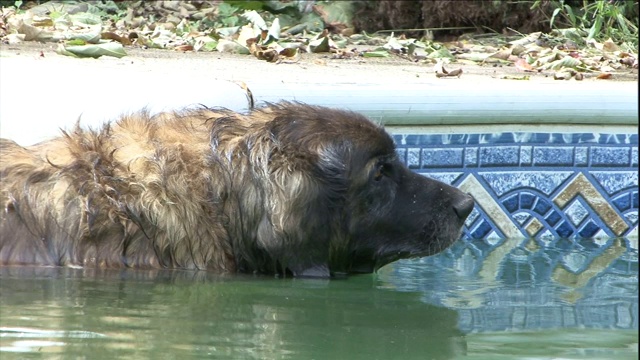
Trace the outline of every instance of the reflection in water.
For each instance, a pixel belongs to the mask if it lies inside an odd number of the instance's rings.
[[[368,275],[340,281],[302,280],[244,277],[229,277],[182,271],[125,271],[121,272],[52,268],[1,268],[2,294],[0,305],[0,345],[5,355],[22,351],[62,354],[66,357],[91,354],[105,358],[120,356],[148,358],[180,358],[186,355],[226,358],[293,358],[297,359],[326,358],[360,358],[365,359],[426,356],[430,358],[447,359],[465,352],[463,335],[458,329],[456,311],[420,302],[417,294],[376,290]]]
[[[114,271],[59,268],[0,268],[0,355],[2,359],[21,358],[24,354],[98,359],[119,357],[159,359],[168,358],[282,359],[442,359],[461,358],[482,359],[547,358],[551,357],[617,359],[638,358],[638,244],[623,239],[595,240],[527,240],[523,241],[486,239],[482,241],[462,241],[438,256],[392,264],[373,276],[355,276],[345,280],[329,281],[243,276],[223,276],[202,272],[180,271]]]
[[[460,317],[460,329],[465,333],[494,331],[568,328],[628,329],[638,331],[638,244],[625,239],[591,240],[573,240],[559,239],[543,243],[537,240],[525,240],[505,240],[491,245],[491,240],[461,241],[445,252],[437,256],[398,263],[382,271],[379,276],[382,287],[390,287],[405,291],[422,291],[424,301],[458,310]]]

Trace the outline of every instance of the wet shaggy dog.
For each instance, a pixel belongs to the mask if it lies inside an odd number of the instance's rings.
[[[411,172],[397,159],[393,141],[383,128],[356,113],[283,101],[245,115],[225,110],[201,109],[150,115],[144,111],[124,117],[99,129],[84,129],[79,126],[57,138],[24,148],[9,140],[0,140],[0,265],[13,265],[205,269],[223,272],[269,273],[324,277],[353,273],[369,273],[397,259],[432,255],[448,247],[459,237],[462,225],[474,206],[471,197],[450,186]]]

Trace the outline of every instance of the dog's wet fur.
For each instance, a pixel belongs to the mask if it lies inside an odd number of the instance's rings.
[[[0,265],[37,265],[124,268],[176,268],[321,277],[357,273],[369,273],[397,259],[432,255],[450,246],[460,235],[462,225],[474,206],[470,196],[450,186],[410,171],[397,159],[393,139],[380,127],[358,113],[283,101],[243,115],[227,110],[203,108],[151,115],[143,110],[96,129],[75,128],[54,139],[25,148],[7,139],[0,140]]]

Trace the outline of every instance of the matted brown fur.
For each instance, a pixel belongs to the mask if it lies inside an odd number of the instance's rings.
[[[381,127],[355,113],[293,103],[280,103],[243,115],[226,110],[200,109],[150,115],[144,111],[127,116],[97,129],[83,129],[79,125],[57,138],[25,148],[7,139],[0,140],[0,200],[4,208],[0,216],[0,265],[32,264],[95,267],[177,268],[325,276],[337,273],[369,272],[397,258],[428,255],[444,249],[458,237],[462,223],[473,207],[471,199],[454,188],[409,172],[395,157],[394,143]],[[415,207],[402,205],[412,198]]]

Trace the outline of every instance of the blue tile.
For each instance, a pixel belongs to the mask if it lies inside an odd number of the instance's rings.
[[[630,164],[630,147],[607,147],[595,146],[591,148],[591,164],[594,166],[621,166]]]
[[[623,194],[613,199],[612,200],[612,204],[621,212],[623,212],[631,208],[631,194]]]
[[[554,146],[552,147],[535,147],[533,151],[533,162],[534,166],[543,166],[547,165],[560,166],[562,165],[567,166],[573,166],[574,161],[573,156],[573,147],[565,146]]]
[[[420,148],[408,148],[407,150],[406,165],[411,169],[418,169],[420,165]]]
[[[476,166],[478,162],[478,148],[476,147],[468,147],[464,149],[465,161],[465,166],[469,167],[470,166]]]
[[[612,134],[601,134],[601,139],[599,143],[604,144],[616,144],[620,143],[620,140],[616,135]]]
[[[502,203],[505,208],[509,213],[513,213],[519,210],[519,195],[517,194],[513,194],[515,195],[510,196],[502,201]]]
[[[591,171],[589,175],[593,176],[606,192],[607,194],[612,195],[624,189],[634,189],[638,187],[638,170],[633,171]]]
[[[419,135],[417,144],[415,145],[422,145],[420,146],[431,145],[436,144],[437,145],[441,144],[441,140],[439,135],[429,134],[425,134],[423,135]]]
[[[496,139],[498,138],[500,134],[488,134],[484,133],[486,134],[479,134],[478,144],[492,144],[496,143]]]
[[[599,143],[602,144],[618,145],[621,144],[637,144],[637,134],[601,134]]]
[[[529,193],[521,193],[520,198],[520,208],[523,209],[533,209],[535,201],[537,197],[536,196]]]
[[[520,149],[520,164],[523,165],[531,165],[532,159],[532,155],[531,157],[532,151],[532,147],[530,146],[522,146]]]
[[[475,228],[471,234],[471,237],[475,239],[481,239],[488,235],[493,229],[491,225],[485,220],[479,222],[478,226]]]
[[[420,174],[439,181],[449,185],[453,185],[463,174],[462,172],[417,172]]]
[[[514,144],[529,144],[531,141],[534,134],[533,133],[525,132],[514,132],[513,134]]]
[[[536,133],[531,137],[529,143],[534,144],[543,144],[548,143],[550,136],[550,134],[546,133]]]
[[[471,227],[477,218],[481,216],[480,212],[478,210],[478,206],[475,206],[474,208],[467,218],[465,222],[465,226],[467,227]]]
[[[562,236],[588,238],[603,231],[609,234],[609,229],[602,218],[583,202],[588,215],[572,201],[559,210],[552,200],[579,171],[630,225],[637,224],[638,188],[638,134],[497,132],[493,133],[457,134],[396,134],[392,136],[397,146],[397,157],[415,171],[425,173],[446,183],[458,183],[469,175],[476,177],[481,185],[495,201],[499,201],[506,214],[513,216],[523,210],[522,215],[535,213],[544,226],[536,238]],[[492,231],[501,234],[487,214],[479,212],[477,217],[463,230],[465,238],[486,238]],[[553,244],[558,240],[545,238],[544,245]],[[591,244],[602,245],[596,242],[586,242]]]
[[[548,196],[561,186],[565,181],[576,173],[573,171],[506,171],[503,172],[492,169],[485,172],[477,172],[499,197],[512,191],[520,191],[524,188],[530,188],[532,187]]]
[[[557,211],[553,210],[553,211],[549,213],[549,214],[545,219],[550,226],[555,226],[562,218],[558,213]]]
[[[592,221],[590,220],[586,222],[586,224],[579,231],[578,235],[582,238],[590,238],[594,236],[600,229],[601,228]]]
[[[574,150],[574,160],[575,166],[587,166],[588,164],[588,147],[584,147],[580,146],[582,147],[576,147]]]
[[[580,225],[580,224],[589,214],[589,209],[583,205],[579,198],[577,198],[569,205],[564,208],[563,211],[572,224],[576,226]]]
[[[419,145],[419,136],[414,134],[403,134],[401,137],[401,141],[397,143],[404,145],[410,146],[414,146]]]
[[[466,144],[467,142],[468,134],[451,134],[449,138],[449,143],[453,145],[455,145]]]
[[[466,144],[471,145],[478,145],[480,142],[480,134],[467,134],[466,143]]]
[[[545,199],[541,198],[539,198],[534,208],[533,207],[533,211],[539,214],[544,216],[551,208],[551,205]]]
[[[501,133],[499,137],[496,140],[495,138],[495,143],[514,143],[515,141],[514,137],[514,133],[510,132],[505,132],[507,133]]]
[[[574,230],[573,229],[567,221],[563,221],[556,227],[556,231],[560,237],[564,238],[568,238],[569,237],[573,234]]]
[[[422,168],[439,168],[443,167],[447,168],[454,167],[463,167],[463,148],[434,148],[432,149],[422,149]]]
[[[599,138],[597,134],[591,133],[584,133],[580,134],[577,134],[576,144],[577,143],[597,143]]]
[[[399,161],[406,164],[406,157],[407,149],[405,148],[396,148],[396,155]]]
[[[493,146],[491,147],[484,147],[480,149],[480,166],[514,166],[519,164],[519,146]]]

